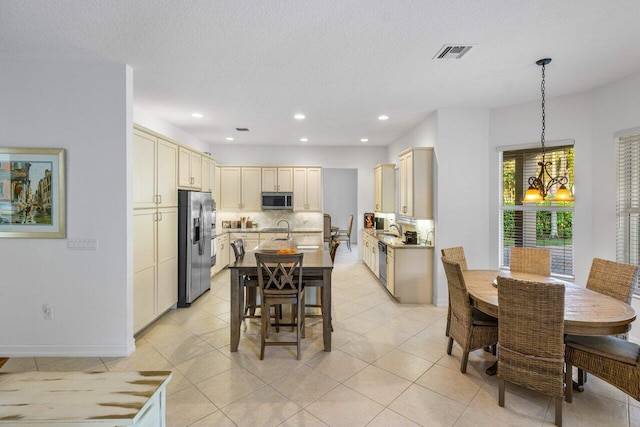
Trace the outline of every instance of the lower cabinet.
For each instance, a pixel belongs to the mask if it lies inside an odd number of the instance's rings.
[[[400,303],[433,303],[433,248],[419,248],[403,247],[401,248],[388,248],[387,255],[387,289],[397,300]]]
[[[228,233],[224,233],[217,236],[216,241],[216,262],[212,269],[212,276],[223,270],[229,263],[229,237]]]
[[[138,332],[158,317],[177,302],[177,251],[178,247],[177,236],[177,224],[178,208],[163,208],[161,209],[140,209],[134,211],[134,331]]]

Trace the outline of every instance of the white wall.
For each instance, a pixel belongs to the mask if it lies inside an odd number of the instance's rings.
[[[301,166],[320,166],[324,168],[336,168],[357,169],[357,203],[358,211],[354,220],[352,237],[357,236],[357,241],[361,243],[361,231],[364,226],[364,213],[372,211],[374,203],[374,175],[373,171],[375,164],[386,162],[387,147],[339,147],[309,146],[302,147],[294,146],[235,146],[231,144],[211,145],[211,152],[218,164],[227,165],[272,166],[282,165]],[[361,245],[358,245],[359,259],[361,259]]]
[[[556,98],[547,98],[546,123],[546,140],[575,139],[575,165],[576,183],[574,227],[575,274],[577,283],[586,283],[592,259],[596,257],[615,260],[615,232],[616,228],[615,195],[615,144],[613,136],[615,132],[640,126],[640,73],[589,92]],[[491,111],[490,130],[490,151],[500,146],[540,141],[540,103],[530,103]],[[497,229],[491,233],[491,244],[489,248],[492,258],[486,268],[496,268],[498,248]],[[498,170],[498,155],[491,153],[491,170]],[[491,210],[490,224],[498,226],[497,210]],[[632,330],[630,336],[633,341],[640,342],[640,330]],[[497,179],[491,185],[491,194],[497,194]],[[636,310],[640,310],[639,299],[634,299],[633,304]]]
[[[148,112],[138,107],[134,106],[133,110],[134,120],[135,123],[169,138],[179,142],[202,152],[210,152],[210,148],[209,144],[203,142],[197,138],[179,128],[176,127]]]
[[[66,209],[67,239],[93,238],[98,240],[98,251],[67,251],[65,239],[0,239],[0,270],[3,276],[0,291],[0,354],[7,356],[124,356],[134,350],[132,318],[132,243],[130,239],[132,190],[130,161],[132,129],[132,72],[128,66],[113,64],[47,63],[5,63],[0,68],[0,138],[5,146],[22,147],[52,147],[66,149]],[[42,303],[52,304],[53,320],[43,320]]]

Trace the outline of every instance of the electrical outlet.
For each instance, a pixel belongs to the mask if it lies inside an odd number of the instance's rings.
[[[45,304],[42,305],[43,314],[43,318],[46,320],[52,320],[53,317],[52,308],[50,304],[45,303]]]

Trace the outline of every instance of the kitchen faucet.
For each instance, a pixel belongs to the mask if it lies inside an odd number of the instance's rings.
[[[400,224],[392,224],[388,227],[391,229],[391,227],[395,227],[398,231],[399,235],[399,237],[402,237],[403,232],[402,225]]]
[[[290,226],[288,221],[283,219],[279,220],[281,221],[278,221],[277,225],[280,225],[281,222],[285,222],[287,225],[287,240],[289,240],[291,239],[290,232]]]

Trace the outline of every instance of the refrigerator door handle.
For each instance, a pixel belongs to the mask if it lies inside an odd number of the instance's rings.
[[[203,232],[199,233],[198,252],[199,256],[204,254],[204,230],[200,230]],[[200,203],[199,212],[199,218],[198,220],[204,219],[203,205],[201,204]],[[203,222],[201,225],[203,228],[205,225]]]

